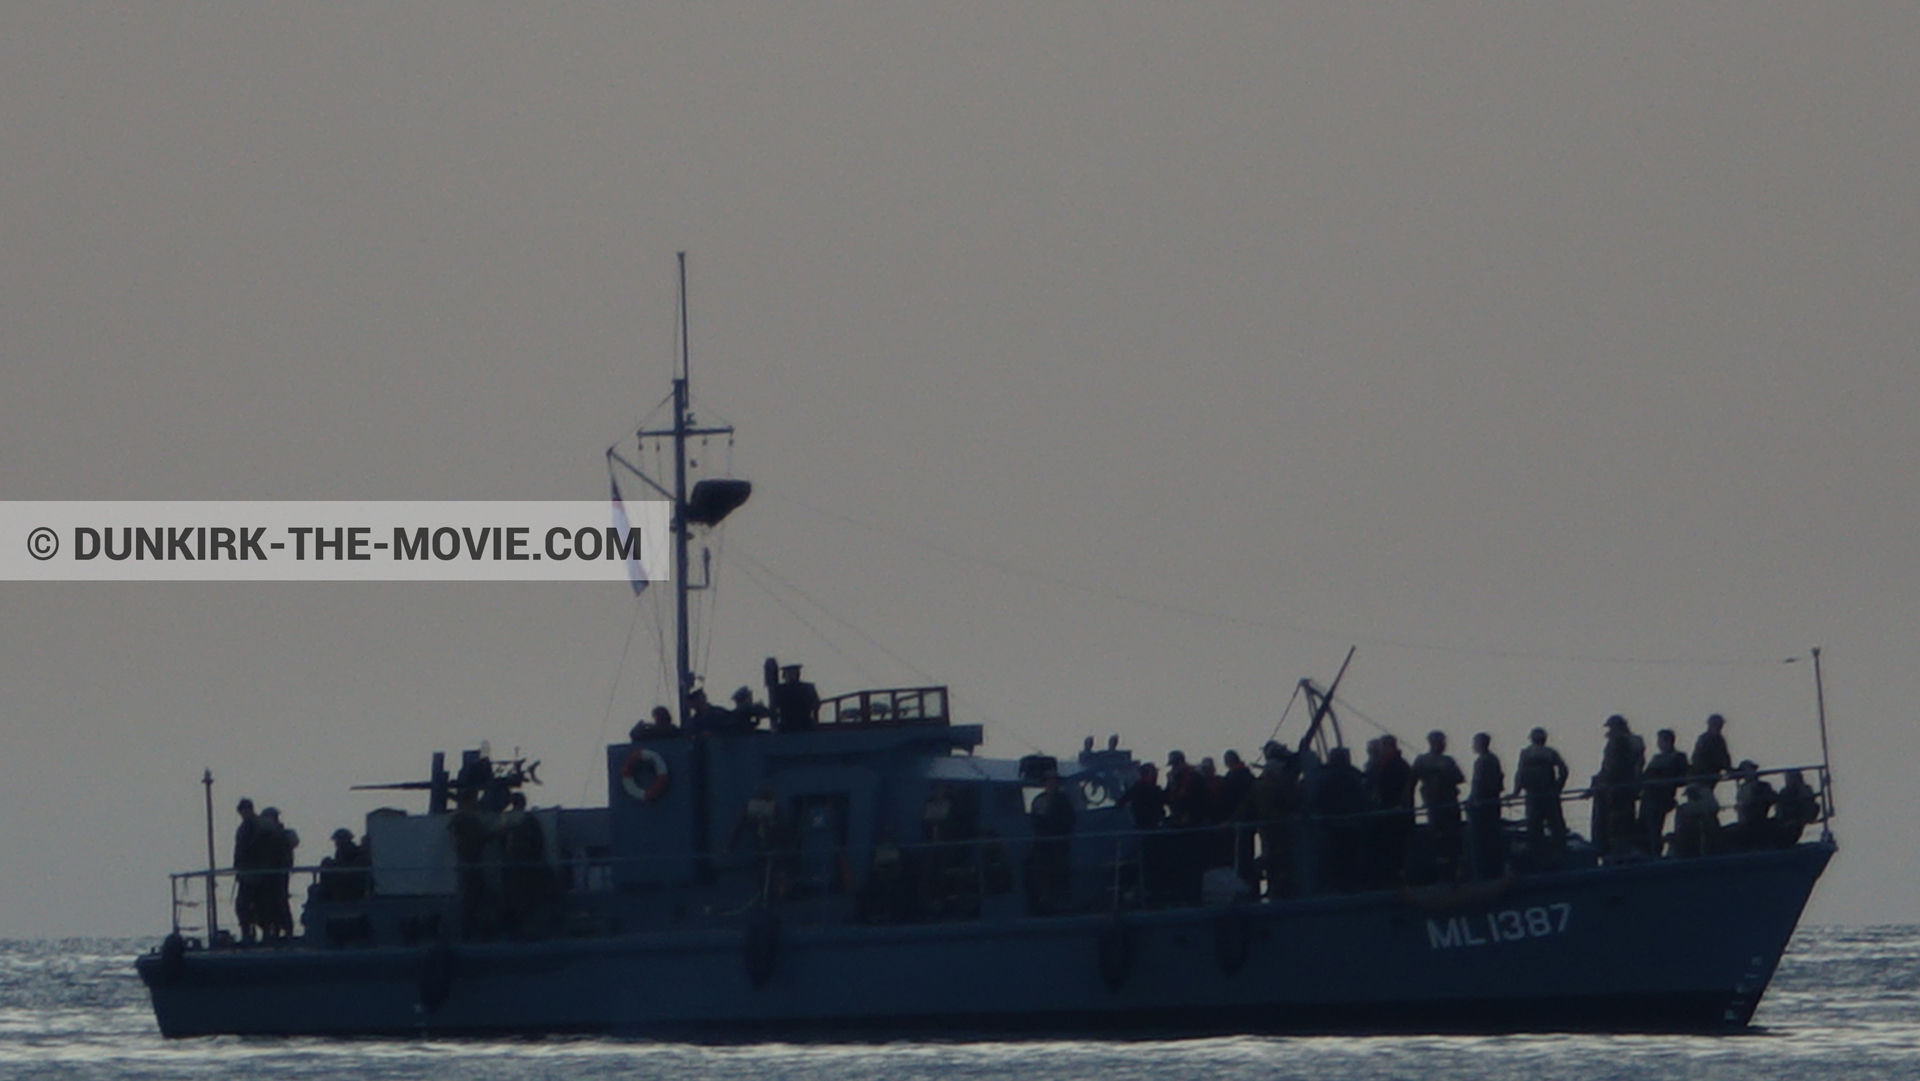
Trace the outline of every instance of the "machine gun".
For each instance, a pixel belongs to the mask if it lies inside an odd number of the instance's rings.
[[[458,776],[450,775],[445,767],[445,752],[434,752],[430,779],[350,786],[352,790],[429,791],[429,813],[437,814],[446,812],[450,797],[469,792],[480,802],[482,810],[499,810],[505,806],[508,792],[529,785],[542,783],[537,773],[540,761],[522,757],[517,747],[514,758],[499,762],[491,761],[489,745],[484,740],[480,748],[462,751],[462,765]]]

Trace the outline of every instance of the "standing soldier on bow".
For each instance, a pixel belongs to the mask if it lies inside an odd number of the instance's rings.
[[[1547,744],[1547,731],[1541,727],[1534,727],[1529,734],[1529,746],[1520,750],[1516,765],[1514,795],[1524,794],[1529,853],[1538,866],[1557,866],[1565,851],[1567,831],[1560,799],[1570,770],[1559,753]]]

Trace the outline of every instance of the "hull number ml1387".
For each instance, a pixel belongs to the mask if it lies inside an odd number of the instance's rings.
[[[1551,936],[1565,932],[1569,923],[1572,905],[1566,902],[1557,902],[1548,905],[1495,911],[1440,920],[1427,919],[1427,929],[1431,948],[1435,950],[1477,946]]]

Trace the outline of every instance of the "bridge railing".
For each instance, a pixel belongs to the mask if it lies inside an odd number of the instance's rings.
[[[826,727],[933,725],[949,725],[948,687],[943,686],[859,690],[822,700],[817,715],[819,726]]]

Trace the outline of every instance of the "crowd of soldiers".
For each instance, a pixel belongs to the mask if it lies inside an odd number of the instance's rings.
[[[752,691],[744,685],[734,690],[730,709],[711,702],[705,689],[697,688],[688,693],[684,724],[676,724],[671,711],[665,706],[654,706],[648,718],[636,723],[629,732],[629,741],[636,742],[682,735],[739,735],[757,732],[764,721],[773,732],[807,732],[817,727],[821,701],[815,684],[801,679],[802,665],[792,664],[781,666],[768,659],[768,705],[755,700]]]
[[[1697,856],[1722,851],[1792,846],[1822,815],[1821,800],[1799,770],[1787,770],[1777,791],[1750,759],[1733,764],[1724,733],[1725,718],[1715,713],[1695,743],[1691,757],[1677,749],[1674,731],[1665,728],[1656,733],[1656,753],[1648,760],[1642,740],[1623,716],[1608,717],[1601,769],[1592,779],[1594,810],[1592,826],[1594,846],[1611,859],[1661,855],[1663,850],[1672,855]],[[1723,828],[1714,788],[1723,779],[1734,781],[1734,824]],[[1668,815],[1674,816],[1674,833],[1665,831]]]
[[[1342,746],[1318,754],[1269,742],[1257,771],[1235,751],[1193,765],[1181,751],[1170,752],[1165,770],[1146,762],[1115,802],[1133,825],[1132,887],[1147,906],[1199,904],[1218,887],[1275,898],[1499,878],[1515,870],[1551,870],[1569,865],[1572,851],[1562,800],[1585,796],[1593,802],[1592,833],[1580,856],[1612,862],[1792,846],[1823,816],[1822,799],[1798,770],[1785,770],[1777,790],[1752,761],[1731,761],[1721,715],[1713,716],[1687,756],[1671,730],[1659,731],[1651,758],[1624,717],[1608,718],[1601,769],[1585,792],[1567,790],[1570,768],[1539,727],[1517,755],[1511,781],[1488,733],[1475,734],[1469,763],[1453,758],[1445,732],[1429,732],[1425,751],[1408,759],[1392,734],[1369,741],[1363,766]],[[877,834],[873,865],[860,889],[861,918],[872,923],[975,914],[980,896],[1013,888],[1001,839],[980,829],[977,787],[935,783],[926,802],[919,845],[904,845],[887,829]],[[1027,810],[1031,836],[1024,876],[1029,912],[1046,914],[1079,910],[1072,895],[1069,852],[1077,814],[1055,771],[1047,771]],[[772,785],[763,785],[735,833],[766,853],[787,847]],[[1715,788],[1732,783],[1734,822],[1723,825]],[[1505,813],[1516,802],[1524,809],[1524,830]]]
[[[1164,771],[1148,762],[1115,800],[1134,825],[1138,896],[1148,905],[1196,904],[1223,881],[1272,898],[1501,877],[1511,869],[1550,870],[1569,864],[1570,838],[1562,801],[1584,795],[1592,801],[1592,822],[1582,858],[1613,861],[1790,846],[1823,817],[1822,800],[1798,770],[1787,770],[1777,790],[1752,761],[1732,762],[1722,715],[1714,714],[1688,756],[1677,748],[1674,731],[1660,730],[1652,757],[1623,716],[1608,717],[1601,767],[1585,792],[1568,792],[1569,766],[1538,727],[1515,758],[1512,784],[1487,732],[1474,735],[1467,769],[1451,755],[1445,732],[1428,733],[1426,750],[1408,759],[1393,734],[1368,741],[1362,766],[1343,745],[1316,752],[1269,741],[1256,771],[1234,749],[1192,765],[1181,751],[1171,751]],[[862,919],[878,921],[961,915],[976,908],[979,896],[1011,888],[1012,874],[999,839],[981,832],[970,786],[933,785],[923,817],[923,845],[905,845],[886,828],[877,833],[873,865],[860,888]],[[1076,812],[1056,773],[1047,773],[1028,807],[1031,836],[1024,876],[1029,910],[1037,914],[1073,910],[1069,854]],[[747,842],[763,859],[770,896],[785,896],[793,886],[795,840],[770,786],[762,785],[737,824],[728,848]],[[697,695],[689,729],[716,732],[752,731],[770,712],[781,729],[817,708],[818,696],[793,667],[782,669],[772,711],[757,705],[743,687],[733,711],[715,710]],[[635,741],[679,731],[664,707],[632,734]],[[1723,826],[1716,787],[1731,781],[1735,822]],[[1509,830],[1508,804],[1523,807],[1524,830]]]
[[[515,789],[517,764],[504,775],[496,770],[484,744],[464,765],[454,784],[455,808],[447,823],[454,853],[461,937],[472,941],[545,934],[558,888],[546,859],[546,837],[541,823],[529,812],[526,794]]]
[[[1512,789],[1488,733],[1475,734],[1469,773],[1449,753],[1445,732],[1429,732],[1426,751],[1408,761],[1392,734],[1369,741],[1364,766],[1356,766],[1347,747],[1328,748],[1324,760],[1310,750],[1269,742],[1257,775],[1231,750],[1219,772],[1210,758],[1193,767],[1179,750],[1169,754],[1164,784],[1158,768],[1149,762],[1119,798],[1138,833],[1142,884],[1148,903],[1196,903],[1207,871],[1231,867],[1249,888],[1276,898],[1323,890],[1344,892],[1422,883],[1498,878],[1517,860],[1538,871],[1566,865],[1569,835],[1562,807],[1570,770],[1541,727],[1517,756]],[[1678,750],[1672,730],[1660,730],[1652,758],[1623,716],[1608,717],[1600,772],[1592,778],[1591,846],[1598,857],[1610,861],[1792,846],[1822,817],[1821,799],[1798,770],[1787,770],[1777,791],[1752,761],[1731,761],[1721,715],[1714,714],[1689,755]],[[1524,806],[1524,837],[1511,844],[1503,808],[1516,797]],[[1714,789],[1725,780],[1734,783],[1734,823],[1723,826]]]
[[[1263,773],[1258,778],[1235,750],[1224,753],[1224,773],[1209,757],[1191,765],[1182,751],[1170,752],[1164,786],[1154,764],[1144,764],[1136,781],[1119,796],[1116,805],[1126,808],[1136,829],[1140,831],[1141,890],[1149,903],[1199,903],[1206,871],[1220,866],[1252,868],[1253,835],[1246,831],[1191,832],[1236,821],[1265,821],[1261,808],[1278,815],[1288,798],[1272,784],[1280,775]]]
[[[256,812],[252,799],[242,798],[235,808],[241,820],[235,832],[232,865],[235,875],[234,908],[242,945],[291,939],[295,932],[289,892],[290,879],[295,863],[294,852],[301,842],[297,831],[281,822],[281,812],[274,806]],[[352,831],[342,828],[332,833],[333,853],[321,860],[314,886],[315,896],[324,901],[355,901],[369,893],[370,855],[365,846],[356,842]]]
[[[524,937],[543,932],[557,889],[546,856],[546,838],[540,822],[529,812],[524,793],[512,790],[515,778],[498,776],[483,746],[452,783],[457,806],[446,822],[454,856],[462,938]],[[288,888],[299,834],[282,824],[277,807],[256,813],[251,799],[241,799],[236,809],[241,819],[235,835],[233,862],[236,881],[234,903],[243,945],[289,939],[295,934]],[[332,833],[333,852],[319,862],[310,898],[329,903],[361,901],[372,892],[370,848],[343,827]]]

